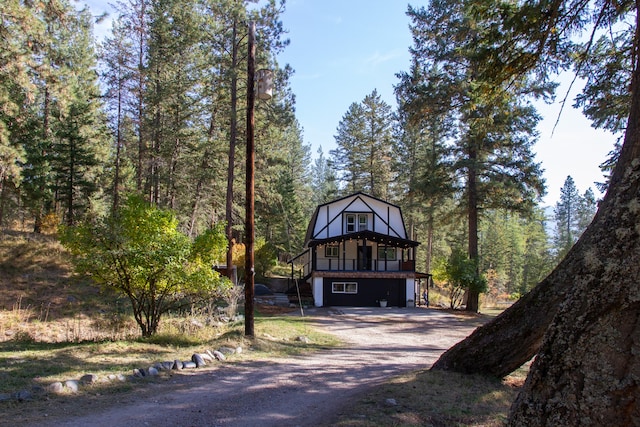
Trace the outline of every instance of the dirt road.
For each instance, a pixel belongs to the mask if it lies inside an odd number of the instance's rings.
[[[180,381],[169,391],[164,386],[161,393],[122,404],[107,411],[96,412],[91,415],[52,422],[55,426],[244,426],[314,426],[328,423],[342,411],[347,410],[350,399],[374,385],[404,371],[428,367],[449,347],[466,336],[482,323],[482,319],[451,314],[445,311],[416,308],[395,309],[391,308],[308,309],[305,313],[310,323],[340,337],[350,344],[344,348],[302,356],[270,361],[220,364],[218,368],[196,375],[189,381]]]

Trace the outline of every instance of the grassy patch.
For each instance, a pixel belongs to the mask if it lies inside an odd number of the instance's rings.
[[[279,317],[259,317],[255,319],[256,339],[247,339],[244,335],[244,324],[240,322],[213,327],[202,327],[198,334],[186,335],[169,330],[147,339],[95,342],[67,343],[36,342],[31,340],[0,342],[0,393],[9,393],[39,385],[45,386],[54,382],[80,378],[84,374],[90,373],[105,377],[110,374],[130,374],[134,368],[147,368],[157,362],[178,360],[190,360],[193,353],[215,350],[222,346],[243,347],[245,351],[234,358],[241,359],[293,355],[340,345],[335,337],[321,333],[309,327],[304,318],[283,316]],[[308,337],[309,342],[296,339],[302,336]]]
[[[398,377],[376,388],[371,392],[349,405],[348,412],[341,415],[332,425],[344,427],[389,426],[502,426],[506,420],[511,405],[526,374],[525,369],[502,381],[477,375],[466,375],[453,372],[435,371],[418,371]]]

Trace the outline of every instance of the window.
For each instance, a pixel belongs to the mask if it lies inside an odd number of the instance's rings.
[[[358,231],[362,231],[369,230],[369,215],[365,213],[361,214],[346,214],[346,232],[350,233]]]
[[[395,247],[379,246],[378,247],[378,259],[381,260],[396,260],[397,258],[397,252]]]
[[[353,294],[357,294],[357,283],[355,282],[336,282],[332,283],[332,293],[340,293]]]
[[[347,214],[346,217],[346,230],[348,233],[355,232],[356,230],[356,215],[352,214]]]
[[[358,231],[361,231],[368,230],[368,216],[365,214],[360,214],[362,215],[358,215],[358,220],[359,224]]]
[[[339,246],[337,245],[329,245],[325,246],[325,257],[330,258],[338,258],[339,256]]]

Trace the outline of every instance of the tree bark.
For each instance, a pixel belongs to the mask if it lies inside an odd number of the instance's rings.
[[[572,285],[571,290],[545,334],[544,341],[522,391],[512,406],[509,422],[510,426],[640,425],[640,263],[640,92],[640,58],[636,52],[631,86],[632,92],[631,106],[623,147],[611,180],[609,189],[589,230],[589,239],[572,252],[580,258],[584,267]],[[637,50],[639,40],[640,18],[636,13],[636,32],[634,45]]]
[[[467,208],[468,218],[468,255],[470,259],[475,261],[476,265],[476,275],[480,275],[477,269],[479,252],[478,249],[478,194],[477,167],[477,152],[474,146],[469,148],[469,164],[467,186],[467,192],[468,204]],[[467,292],[466,311],[477,313],[479,309],[479,290],[471,288]]]

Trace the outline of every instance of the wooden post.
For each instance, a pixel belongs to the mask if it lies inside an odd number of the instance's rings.
[[[255,93],[254,89],[255,73],[255,23],[250,21],[248,33],[247,90],[247,129],[246,158],[246,211],[245,230],[246,236],[245,269],[245,336],[254,337],[254,241],[255,234],[254,219],[254,183],[255,173],[254,169],[255,161],[255,149],[254,134],[255,120],[254,115]]]

